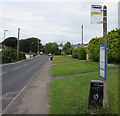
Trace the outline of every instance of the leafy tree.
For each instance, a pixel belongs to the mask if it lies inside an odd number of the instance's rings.
[[[15,37],[9,37],[7,38],[1,43],[12,48],[15,48],[16,50],[17,46],[17,38]]]
[[[50,43],[52,42],[45,44],[45,53],[49,54],[48,53],[54,54],[58,54],[59,49],[58,48],[58,44],[56,42]]]
[[[30,52],[30,44],[27,40],[23,39],[25,40],[20,40],[20,45],[19,43],[20,47],[20,51],[22,51],[28,53]]]
[[[72,54],[72,46],[70,42],[68,42],[64,45],[63,50],[63,52],[64,50],[67,55]]]
[[[37,38],[31,37],[32,38],[28,38],[26,39],[20,40],[20,51],[26,52],[29,53],[30,51],[34,53],[37,53],[37,50],[41,48],[42,44],[40,42],[42,41]]]

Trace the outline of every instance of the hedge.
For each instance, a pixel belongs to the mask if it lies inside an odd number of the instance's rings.
[[[117,29],[113,30],[109,32],[108,31],[108,36],[107,41],[108,39],[107,43],[108,42],[107,48],[108,46],[108,62],[111,63],[120,63],[120,46],[119,48],[120,42],[120,29]],[[90,56],[92,60],[97,61],[99,60],[99,46],[102,46],[103,44],[103,37],[98,37],[100,38],[95,37],[97,38],[93,38],[89,43],[88,47]]]
[[[72,57],[74,58],[78,58],[77,51],[77,49],[72,49]]]
[[[25,53],[23,52],[19,52],[19,59],[17,59],[17,53],[16,49],[12,49],[12,47],[10,50],[10,48],[6,50],[3,50],[2,53],[2,64],[7,63],[11,63],[16,61],[19,60],[25,59]]]
[[[79,49],[78,47],[77,54],[79,59],[81,60],[85,60],[86,58],[86,48],[82,47],[80,47]]]

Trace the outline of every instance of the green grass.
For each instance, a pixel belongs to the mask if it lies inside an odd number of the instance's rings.
[[[81,61],[79,60],[71,57],[63,56],[58,56],[60,55],[53,57],[53,62],[52,63],[54,64],[67,62],[76,61]]]
[[[79,62],[75,62],[69,63],[65,63],[54,65],[51,67],[51,75],[54,77],[63,76],[77,74],[88,72],[95,72],[99,70],[99,63],[98,62],[88,61],[83,61]],[[108,67],[108,70],[117,69],[119,68],[117,67]]]
[[[49,113],[52,114],[117,114],[118,112],[118,73],[113,71],[112,72],[108,72],[109,96],[109,105],[110,105],[109,109],[105,110],[104,109],[100,109],[88,110],[88,99],[90,87],[90,81],[95,79],[100,80],[101,80],[97,73],[92,74],[88,74],[79,76],[72,77],[68,77],[61,79],[57,80],[53,80],[51,84],[50,104],[50,108]]]

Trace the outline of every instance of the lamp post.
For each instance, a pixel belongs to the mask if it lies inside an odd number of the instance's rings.
[[[6,32],[9,30],[4,30],[4,41],[5,39]]]

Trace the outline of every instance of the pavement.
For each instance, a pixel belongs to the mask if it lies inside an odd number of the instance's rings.
[[[37,73],[33,77],[28,83],[21,91],[13,100],[5,109],[3,112],[3,114],[48,114],[49,107],[49,103],[48,103],[50,87],[50,83],[52,79],[52,78],[49,73],[50,73],[49,70],[51,65],[51,61],[49,61],[49,58],[47,61]]]

